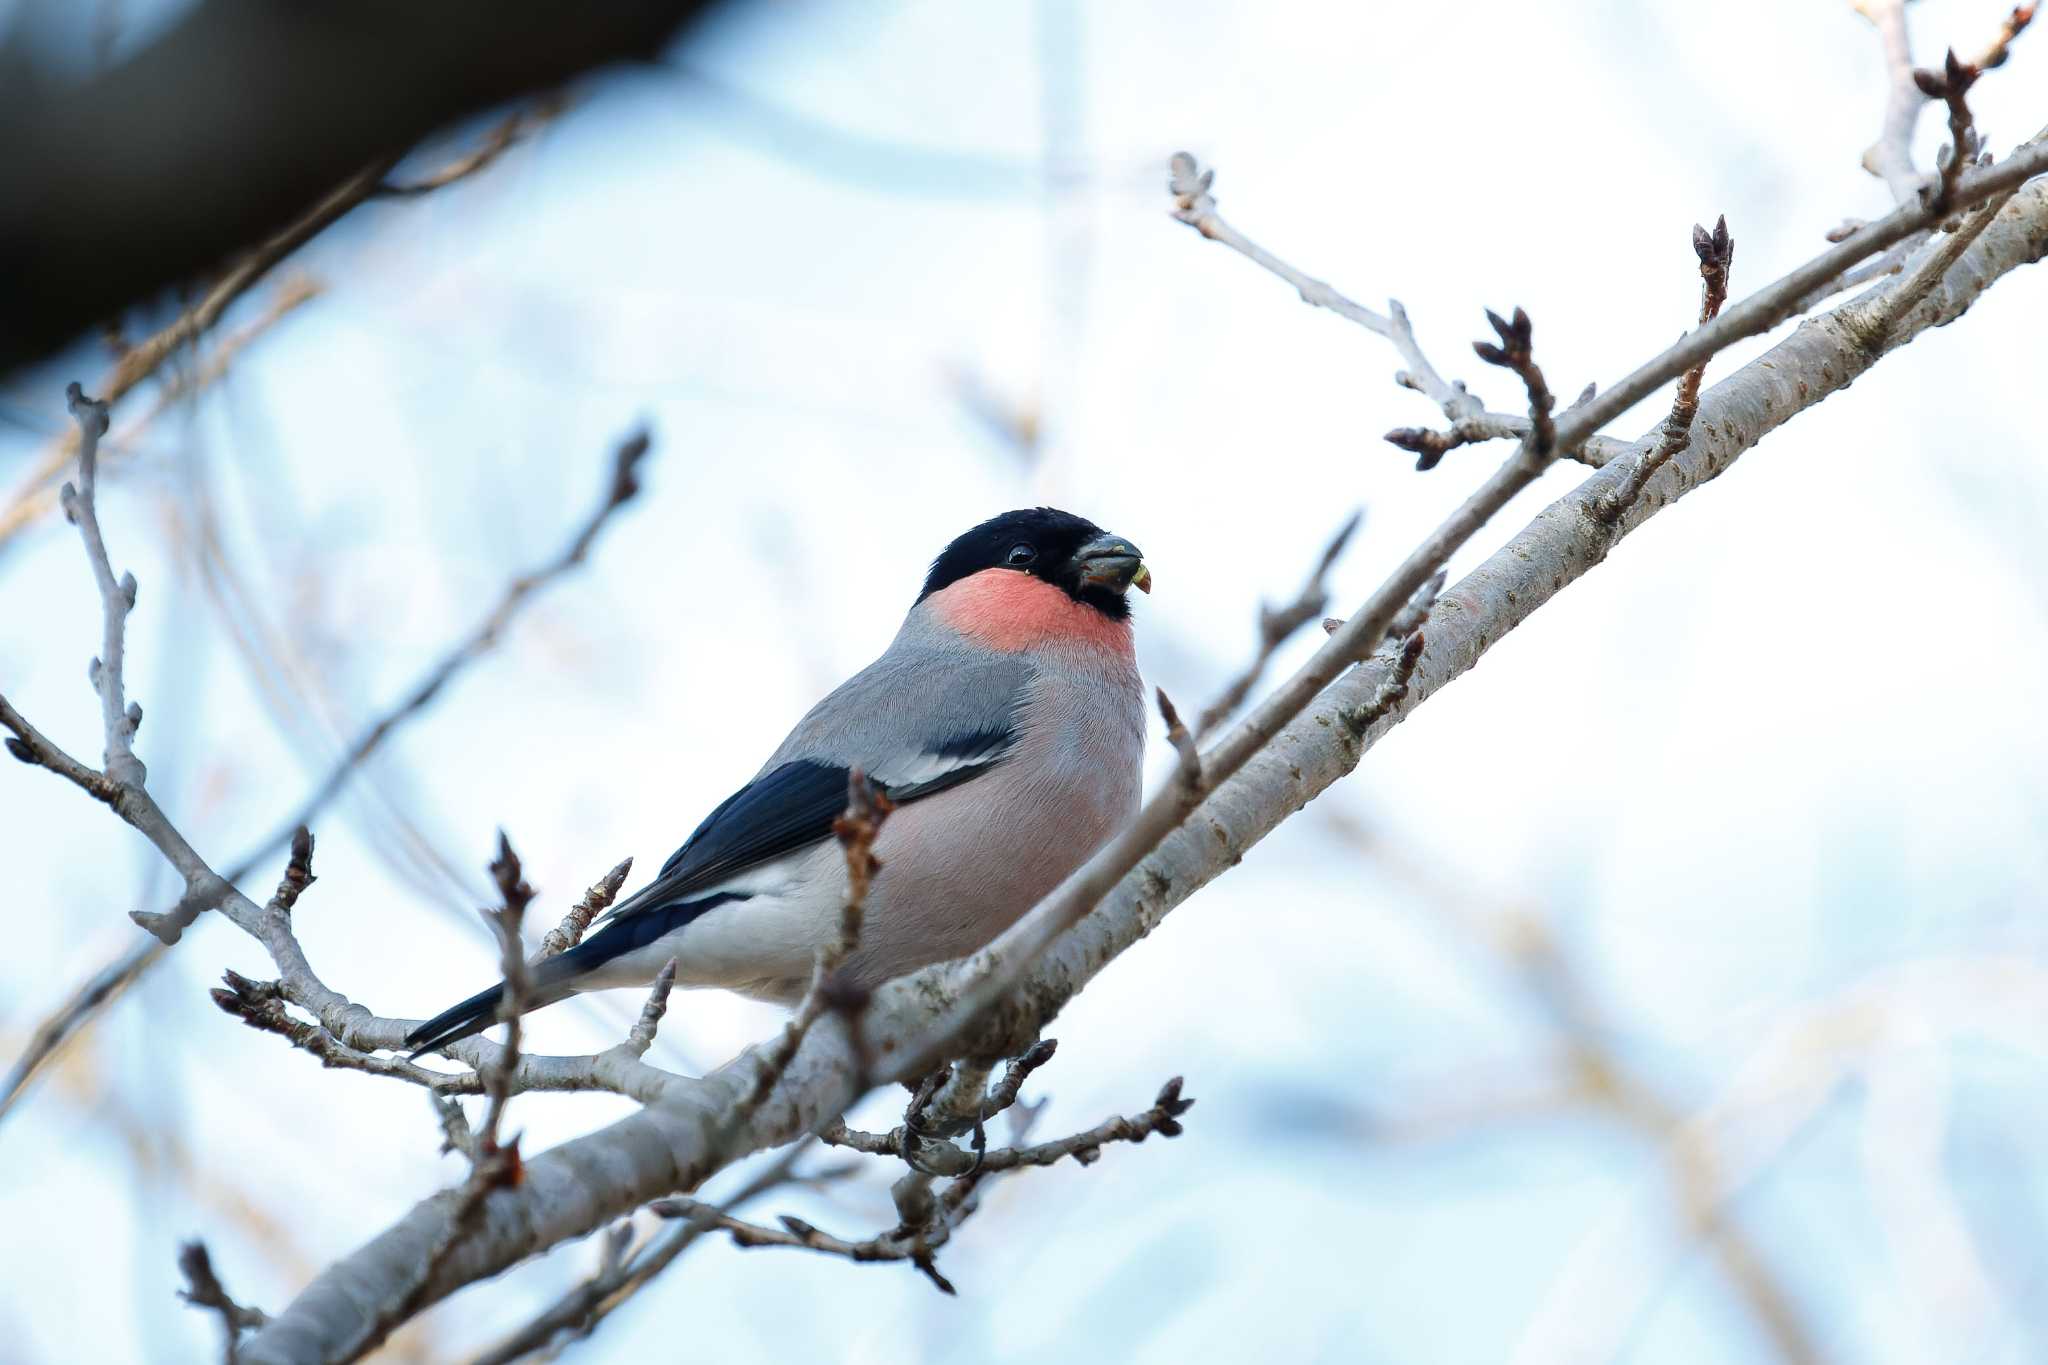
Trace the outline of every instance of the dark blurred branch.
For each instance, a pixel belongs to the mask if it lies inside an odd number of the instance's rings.
[[[235,1365],[239,1357],[239,1340],[241,1332],[263,1326],[269,1319],[261,1310],[239,1304],[229,1296],[213,1268],[205,1243],[195,1240],[182,1245],[177,1262],[188,1286],[179,1296],[193,1306],[212,1310],[220,1315],[226,1332],[224,1358],[228,1365]]]
[[[375,189],[392,161],[433,132],[467,116],[615,62],[651,58],[709,6],[708,0],[619,0],[600,6],[506,5],[494,0],[440,0],[426,7],[394,0],[356,0],[349,5],[276,4],[261,0],[203,0],[154,43],[123,63],[85,82],[58,85],[36,78],[37,53],[10,45],[0,59],[0,260],[0,373],[48,354],[88,328],[211,268],[247,244],[273,235],[358,173]]]
[[[424,180],[400,187],[386,186],[381,177],[396,163],[388,157],[357,171],[301,216],[241,256],[200,297],[144,341],[122,349],[113,371],[101,381],[102,400],[111,407],[213,328],[229,308],[270,271],[359,204],[381,194],[415,197],[465,178],[487,167],[549,114],[547,110],[538,113],[516,112],[506,118],[477,148],[428,175]],[[76,432],[54,441],[22,484],[13,505],[0,515],[0,546],[38,518],[53,503],[45,487],[59,476],[78,450]],[[208,373],[179,388],[189,391],[213,380],[249,338],[316,293],[311,285],[285,285],[267,317],[221,345],[208,364]]]

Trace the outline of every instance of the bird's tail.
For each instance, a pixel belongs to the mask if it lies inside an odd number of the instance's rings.
[[[576,947],[535,965],[532,970],[525,1011],[529,1013],[579,993],[579,983],[608,963],[662,939],[712,908],[744,896],[719,892],[694,901],[642,909],[613,921]],[[482,1032],[495,1022],[505,989],[501,983],[464,1000],[410,1031],[405,1040],[413,1058]]]
[[[497,1021],[505,987],[501,982],[460,1002],[414,1028],[405,1038],[413,1059],[485,1031]],[[572,979],[580,974],[578,965],[563,954],[534,966],[523,1013],[529,1013],[578,993]]]

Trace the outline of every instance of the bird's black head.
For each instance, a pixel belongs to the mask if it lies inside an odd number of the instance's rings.
[[[984,522],[956,538],[933,563],[918,600],[985,569],[999,569],[1027,573],[1059,587],[1069,595],[1118,621],[1129,617],[1128,587],[1150,592],[1151,577],[1137,548],[1126,540],[1108,534],[1084,518],[1050,507],[1011,511]]]

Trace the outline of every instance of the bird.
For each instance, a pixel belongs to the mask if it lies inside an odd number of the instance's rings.
[[[581,944],[535,964],[520,1003],[529,1012],[585,991],[650,984],[671,959],[677,986],[717,987],[787,1006],[802,999],[819,946],[838,939],[848,871],[833,832],[857,770],[894,805],[871,850],[877,861],[857,945],[839,969],[846,986],[870,989],[916,968],[974,953],[1020,917],[1136,815],[1147,721],[1134,647],[1129,589],[1151,592],[1152,575],[1135,545],[1068,511],[1039,507],[1004,512],[958,535],[934,560],[899,630],[881,655],[814,705],[749,781],[708,814],[649,884],[618,904]],[[415,1058],[484,1031],[498,1020],[503,983],[467,998],[411,1030],[405,1041]]]

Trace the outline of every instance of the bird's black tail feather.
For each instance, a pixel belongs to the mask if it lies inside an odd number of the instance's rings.
[[[407,1035],[406,1042],[414,1059],[430,1051],[441,1050],[458,1041],[479,1034],[496,1023],[505,988],[502,983],[471,996],[418,1026]],[[525,1014],[557,1002],[578,992],[572,981],[588,968],[571,951],[538,964],[531,972]]]
[[[615,957],[653,943],[716,906],[745,898],[744,894],[720,893],[691,902],[642,910],[613,922],[578,946],[539,964],[534,971],[526,1013],[575,995],[574,979]],[[414,1059],[484,1031],[495,1023],[505,989],[501,983],[467,998],[412,1030],[405,1040]]]
[[[425,1053],[443,1048],[455,1042],[482,1032],[496,1022],[498,1008],[504,994],[502,982],[476,994],[433,1017],[407,1034],[406,1045],[414,1050],[410,1054],[415,1061]]]

